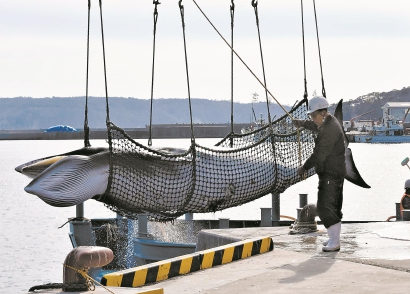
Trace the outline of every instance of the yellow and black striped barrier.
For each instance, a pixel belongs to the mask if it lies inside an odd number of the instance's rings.
[[[162,281],[172,277],[178,276],[234,261],[273,250],[274,247],[272,239],[268,237],[249,239],[214,248],[153,263],[121,271],[104,275],[100,283],[105,286],[124,287],[137,287],[156,282]]]

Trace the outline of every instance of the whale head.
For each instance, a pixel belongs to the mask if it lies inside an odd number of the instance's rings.
[[[70,155],[62,157],[39,174],[26,186],[24,190],[29,193],[37,196],[45,202],[50,205],[58,207],[64,207],[77,205],[95,196],[99,196],[104,194],[107,188],[109,171],[109,152],[101,152],[90,156],[80,155]]]

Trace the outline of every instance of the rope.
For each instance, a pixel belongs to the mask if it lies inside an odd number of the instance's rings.
[[[322,94],[326,99],[326,93],[324,83],[323,72],[322,67],[321,54],[320,50],[319,35],[318,31],[317,16],[316,11],[315,0],[313,0],[314,12],[315,17],[316,33],[317,37],[318,51],[319,55],[320,69],[321,73],[322,89]]]
[[[304,73],[304,97],[306,100],[308,95],[307,92],[307,87],[306,70],[306,66],[305,49],[305,45],[304,28],[304,19],[303,4],[303,0],[301,0],[301,12],[302,30],[302,35],[303,51],[303,55]]]
[[[269,106],[269,102],[266,84],[266,80],[264,63],[263,56],[261,40],[260,35],[259,19],[258,14],[258,1],[256,0],[252,0],[251,5],[253,6],[255,14],[256,22],[258,33],[259,44],[260,50],[261,59],[263,75],[264,85],[266,100],[267,105],[268,119],[270,127],[272,126],[271,116]]]
[[[107,83],[106,64],[105,50],[104,39],[103,23],[102,8],[102,0],[99,0],[100,13],[101,31],[102,42],[103,56],[104,72],[105,86],[106,104],[106,123],[108,124],[109,120],[110,122],[109,113],[108,94]]]
[[[387,222],[388,222],[392,219],[396,219],[397,222],[397,217],[395,216],[391,216],[387,218],[386,221]]]
[[[231,50],[231,131],[232,135],[234,132],[234,128],[233,99],[233,81],[234,77],[233,72],[233,50]],[[234,0],[231,0],[230,10],[231,20],[231,46],[233,49],[234,33],[234,17],[235,7]],[[230,141],[230,146],[232,149],[233,145],[233,139],[231,136]]]
[[[108,97],[107,81],[105,52],[104,39],[103,25],[102,6],[102,0],[99,0],[100,14],[101,31],[102,45],[103,53],[104,75],[105,82],[106,114],[107,135],[110,153],[109,158],[109,175],[108,179],[107,190],[111,186],[112,180],[112,159],[113,155],[112,140],[112,133],[110,130],[109,104]],[[102,197],[103,200],[106,196],[106,192]]]
[[[194,134],[193,125],[192,112],[191,101],[190,90],[189,79],[188,64],[187,53],[186,44],[185,31],[184,12],[184,7],[182,4],[182,0],[179,0],[178,5],[179,5],[181,17],[183,32],[184,47],[185,61],[186,70],[187,82],[188,97],[189,105],[190,119],[191,135],[191,142],[193,145],[195,141]]]
[[[234,53],[244,65],[257,80],[265,89],[268,93],[282,109],[292,120],[293,118],[289,112],[285,109],[273,95],[264,85],[256,75],[243,60],[238,54],[229,44],[226,40],[217,29],[203,11],[196,2],[197,1],[193,0],[194,3],[203,15],[214,29],[223,40],[231,49]]]
[[[47,284],[34,286],[29,289],[29,292],[34,292],[37,290],[58,289],[62,289],[67,286],[70,286],[70,292],[71,292],[77,289],[77,290],[81,288],[81,292],[82,291],[84,284],[75,284],[55,283],[49,283]],[[113,294],[116,294],[110,290],[100,283],[87,274],[88,271],[84,269],[78,269],[63,263],[63,267],[64,266],[77,272],[82,275],[86,282],[85,283],[86,286],[89,291],[95,291],[96,287],[95,288],[95,284],[97,284],[102,287],[109,292]]]
[[[148,146],[152,146],[152,119],[153,101],[153,97],[154,79],[154,75],[155,55],[156,33],[156,28],[158,16],[157,5],[161,4],[158,0],[154,0],[153,3],[155,6],[153,15],[154,21],[153,40],[153,52],[152,71],[151,94],[150,116],[149,135]]]
[[[87,55],[86,76],[86,98],[85,109],[84,130],[84,147],[90,147],[91,145],[89,139],[88,115],[88,88],[89,68],[89,46],[90,26],[90,16],[91,4],[91,0],[88,0],[88,20],[87,41]]]
[[[100,283],[87,274],[87,270],[81,269],[77,269],[66,264],[63,264],[64,266],[77,272],[82,275],[85,280],[86,280],[86,284],[89,291],[94,291],[95,289],[95,283],[102,287],[109,292],[113,294],[116,294],[110,290]]]
[[[59,229],[63,227],[68,223],[72,221],[89,221],[91,220],[84,217],[71,217],[73,218],[69,218],[67,222],[66,222],[62,225],[59,227],[57,228]]]
[[[302,149],[301,142],[300,129],[301,128],[297,127],[297,133],[298,149],[298,156],[299,166],[302,166]],[[305,180],[306,178],[306,171],[302,176],[302,180]]]
[[[49,283],[42,285],[37,285],[32,287],[27,291],[31,292],[35,292],[36,290],[40,290],[57,289],[61,289],[65,286],[64,285],[63,283]]]
[[[303,94],[304,99],[307,99],[308,94],[307,93],[307,87],[306,68],[306,61],[305,46],[304,27],[304,19],[303,4],[303,0],[301,0],[301,12],[302,32],[302,36],[303,50],[303,54],[304,74],[304,96]],[[297,129],[298,153],[299,166],[303,165],[302,164],[301,143],[300,133],[299,126]],[[305,172],[302,177],[303,180],[307,179],[306,178]]]

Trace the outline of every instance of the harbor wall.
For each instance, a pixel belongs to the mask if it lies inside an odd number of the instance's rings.
[[[45,132],[45,130],[0,130],[0,140],[76,140],[74,139],[82,140],[84,137],[84,133],[82,130],[78,132]],[[161,125],[152,125],[152,138],[164,139],[173,138],[191,138],[191,126],[188,124],[165,124]],[[195,138],[222,138],[231,132],[231,124],[193,124]],[[147,126],[144,128],[124,128],[125,132],[131,137],[135,139],[142,139],[149,138],[149,127]],[[107,129],[90,129],[90,139],[107,139]],[[234,133],[240,133],[243,127],[248,127],[250,124],[234,124]]]

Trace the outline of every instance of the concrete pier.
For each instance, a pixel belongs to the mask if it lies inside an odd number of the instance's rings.
[[[340,252],[322,252],[322,242],[327,239],[326,229],[321,225],[318,226],[318,231],[314,233],[294,235],[289,235],[289,227],[264,227],[204,230],[199,233],[197,246],[201,245],[202,250],[262,236],[268,236],[272,238],[275,247],[272,251],[188,274],[182,275],[153,284],[136,288],[130,288],[108,287],[112,291],[117,294],[134,293],[160,293],[158,289],[163,289],[163,293],[169,294],[192,293],[236,293],[336,293],[407,293],[410,279],[410,223],[405,221],[398,222],[350,223],[342,224]],[[107,293],[102,287],[97,287],[97,291],[81,293]],[[62,293],[61,290],[51,290],[43,293]]]

